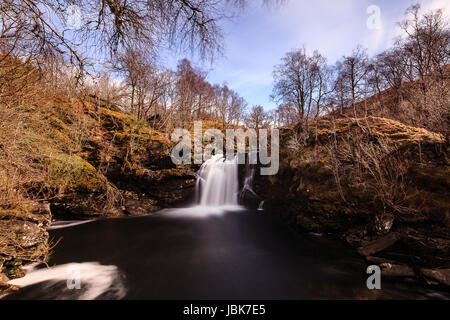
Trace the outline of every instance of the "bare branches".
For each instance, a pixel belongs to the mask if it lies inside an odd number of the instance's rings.
[[[285,105],[295,107],[297,111],[299,120],[308,124],[309,119],[313,116],[314,108],[317,116],[320,111],[320,104],[326,93],[328,92],[326,79],[328,70],[326,64],[326,60],[321,54],[316,51],[311,55],[308,55],[305,48],[302,49],[288,52],[282,60],[281,64],[276,66],[273,74],[275,82],[272,97],[274,101],[280,102]]]
[[[251,109],[248,113],[248,114],[246,118],[246,123],[249,128],[252,128],[257,130],[263,128],[267,127],[269,123],[268,122],[269,118],[267,113],[265,112],[263,107],[259,105],[254,105]]]
[[[223,45],[223,34],[220,24],[222,20],[230,18],[235,10],[240,10],[245,7],[246,0],[100,0],[94,1],[80,0],[6,0],[0,4],[0,50],[4,52],[13,52],[19,56],[56,51],[67,56],[68,60],[82,69],[88,65],[88,59],[95,63],[102,62],[129,49],[138,50],[147,55],[156,56],[159,50],[168,46],[176,50],[196,52],[203,58],[213,59],[216,55],[221,53]],[[76,6],[78,16],[71,17],[69,9]],[[76,26],[67,25],[71,18],[76,19]]]
[[[343,82],[344,86],[350,94],[351,103],[353,110],[355,119],[357,117],[356,102],[361,100],[367,96],[364,93],[364,88],[366,84],[367,79],[367,75],[369,71],[369,66],[368,57],[365,49],[360,46],[358,46],[352,53],[351,55],[343,57],[342,61],[338,62],[339,75]]]
[[[324,58],[319,54],[308,55],[305,49],[291,51],[284,56],[281,64],[275,67],[273,98],[280,106],[279,115],[296,109],[299,120],[305,122],[306,128],[311,117],[316,119],[328,111],[330,117],[349,117],[358,118],[374,115],[396,119],[411,125],[418,126],[443,134],[449,139],[450,100],[449,95],[450,31],[448,23],[440,9],[422,14],[419,5],[407,9],[405,20],[400,25],[405,34],[397,40],[393,48],[387,50],[370,59],[365,49],[359,46],[349,55],[342,57],[332,68],[327,66]],[[365,130],[363,125],[360,130]]]

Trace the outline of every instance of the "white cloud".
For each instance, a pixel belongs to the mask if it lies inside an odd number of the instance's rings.
[[[225,25],[225,30],[229,33],[226,37],[226,57],[217,63],[215,70],[210,73],[210,80],[217,83],[228,82],[230,87],[238,91],[247,99],[250,104],[261,104],[265,106],[275,107],[269,99],[272,83],[272,72],[273,68],[287,51],[304,46],[310,51],[317,49],[328,58],[328,62],[332,64],[343,55],[348,54],[360,43],[367,48],[370,55],[374,55],[392,45],[392,39],[400,33],[396,23],[402,20],[407,7],[417,2],[417,0],[390,1],[386,0],[342,0],[338,1],[324,0],[315,0],[305,1],[289,0],[284,5],[278,8],[261,8],[259,4],[254,4],[237,20]],[[382,27],[376,30],[367,28],[367,20],[369,16],[366,9],[371,5],[380,6]],[[422,4],[423,10],[435,9],[441,7],[445,8],[445,12],[450,12],[450,0],[423,0]]]
[[[446,0],[432,0],[430,1],[425,1],[424,6],[423,4],[423,9],[426,11],[439,9],[443,9],[444,14],[448,17],[446,18],[449,19],[450,13],[450,1]]]

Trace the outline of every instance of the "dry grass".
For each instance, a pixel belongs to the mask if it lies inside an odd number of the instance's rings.
[[[447,139],[447,144],[450,140],[450,65],[446,65],[442,70],[443,74],[437,73],[426,76],[423,80],[404,83],[396,91],[392,88],[387,89],[364,100],[356,104],[357,117],[371,116],[394,119],[414,127],[420,127],[435,132],[439,133]],[[337,111],[333,112],[330,116],[339,117],[354,117],[353,108],[345,108],[342,115]]]
[[[81,188],[100,188],[103,179],[98,176],[95,169],[77,154],[81,150],[83,143],[83,136],[87,135],[92,127],[92,122],[85,118],[81,118],[78,113],[79,107],[68,102],[64,105],[51,103],[51,101],[37,105],[20,105],[0,104],[0,112],[2,116],[0,122],[0,141],[2,152],[0,156],[1,175],[5,177],[0,183],[0,189],[12,195],[14,191],[32,197],[50,197],[68,189]],[[77,185],[81,178],[83,185]]]
[[[100,105],[83,97],[78,90],[71,86],[71,79],[63,79],[67,85],[63,91],[50,85],[42,78],[37,77],[36,72],[22,72],[7,86],[3,86],[0,95],[0,206],[19,207],[28,200],[47,200],[73,192],[95,193],[99,195],[98,200],[105,203],[105,210],[120,206],[122,199],[119,190],[104,177],[115,152],[126,150],[124,170],[134,170],[139,168],[147,147],[152,144],[170,145],[166,135],[152,129],[147,122],[141,121],[113,106]],[[11,61],[1,60],[4,65],[0,65],[0,79],[9,77],[23,69],[29,71],[18,62],[17,67],[13,67]],[[100,159],[100,163],[91,161],[92,154]],[[91,142],[97,143],[98,147],[86,148]],[[10,91],[10,95],[2,94]],[[115,155],[122,157],[122,153]]]
[[[434,133],[422,128],[413,127],[391,119],[370,116],[366,118],[350,118],[348,119],[342,118],[334,120],[322,120],[318,121],[318,135],[319,139],[326,139],[330,136],[335,135],[351,134],[360,135],[360,129],[358,124],[368,131],[371,134],[375,136],[384,138],[392,142],[400,143],[405,142],[421,142],[444,143],[444,137],[438,133]]]
[[[290,166],[295,168],[314,167],[318,166],[330,173],[330,177],[334,182],[335,188],[324,187],[318,185],[314,188],[317,192],[323,189],[320,195],[323,199],[328,194],[337,195],[336,201],[355,205],[361,201],[369,201],[373,207],[378,209],[381,222],[386,214],[409,215],[417,215],[422,209],[423,203],[413,203],[412,199],[417,191],[409,176],[410,169],[422,163],[420,151],[428,146],[428,149],[444,144],[445,140],[443,136],[423,129],[409,126],[394,120],[375,117],[353,119],[320,120],[317,124],[317,140],[316,136],[316,128],[312,127],[309,132],[292,130],[290,138],[287,142],[287,146],[290,150]],[[328,183],[324,181],[314,181],[315,184]]]
[[[159,133],[154,132],[147,124],[136,120],[133,116],[86,101],[82,96],[74,94],[75,90],[69,86],[63,92],[48,85],[43,78],[39,78],[34,70],[31,71],[19,65],[15,67],[8,61],[0,59],[0,80],[9,80],[8,85],[0,85],[0,258],[15,264],[7,267],[0,263],[0,271],[19,272],[22,261],[45,261],[49,251],[48,235],[45,229],[50,221],[49,213],[36,213],[34,206],[42,201],[48,201],[72,193],[84,193],[95,194],[96,203],[105,213],[117,211],[123,200],[121,192],[107,180],[102,166],[90,162],[86,147],[93,138],[99,137],[101,142],[112,145],[118,143],[129,151],[129,164],[134,166],[139,149],[144,148],[150,137],[164,141],[164,137]],[[111,161],[105,153],[100,156],[106,162]],[[19,73],[12,79],[14,72]]]

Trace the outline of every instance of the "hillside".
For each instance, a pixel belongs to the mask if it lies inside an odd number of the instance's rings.
[[[441,68],[441,74],[437,72],[433,74],[425,76],[423,81],[418,80],[400,83],[397,88],[391,87],[380,91],[370,97],[364,98],[356,103],[355,111],[351,105],[343,108],[342,110],[338,109],[325,116],[325,118],[355,117],[356,110],[356,117],[364,117],[369,116],[382,117],[397,120],[411,126],[422,127],[432,131],[438,131],[449,139],[450,116],[449,112],[450,108],[450,103],[448,96],[450,85],[450,64]]]
[[[265,201],[265,208],[277,210],[283,218],[300,230],[324,234],[330,237],[339,238],[358,249],[359,253],[365,257],[369,263],[381,264],[384,269],[383,274],[395,276],[410,276],[415,274],[431,283],[448,283],[448,263],[450,256],[450,208],[448,200],[450,196],[450,164],[443,137],[424,129],[408,126],[394,120],[376,117],[355,119],[319,120],[317,127],[307,133],[299,131],[300,127],[282,130],[280,171],[277,176],[258,177],[255,190]]]
[[[139,121],[132,115],[122,112],[117,106],[104,104],[90,97],[76,98],[64,93],[55,94],[45,90],[35,91],[26,98],[0,104],[0,287],[9,279],[22,276],[21,264],[36,261],[44,261],[56,239],[48,242],[47,228],[52,218],[65,219],[88,218],[142,214],[186,200],[192,194],[195,176],[190,168],[173,165],[169,155],[171,145],[164,134],[154,130],[144,121]]]

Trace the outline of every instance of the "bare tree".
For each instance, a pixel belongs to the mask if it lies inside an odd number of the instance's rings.
[[[448,27],[448,21],[443,15],[442,9],[431,11],[422,15],[420,13],[420,5],[416,4],[408,8],[406,12],[406,17],[400,24],[406,36],[398,40],[398,45],[402,48],[408,59],[410,70],[408,74],[410,81],[417,80],[424,83],[427,76],[433,74],[440,76],[444,75],[444,67],[450,63],[450,31]]]
[[[420,10],[420,5],[413,5],[406,12],[406,17],[400,24],[406,36],[397,40],[397,46],[402,49],[404,60],[404,77],[410,82],[402,88],[410,105],[415,111],[414,119],[416,120],[415,125],[424,126],[429,129],[441,132],[448,138],[449,134],[448,126],[450,114],[450,107],[448,87],[450,54],[450,32],[448,21],[443,15],[442,10],[434,10],[421,15]]]
[[[191,121],[198,110],[200,110],[199,104],[201,104],[202,94],[202,86],[205,79],[205,73],[198,69],[194,68],[189,60],[183,59],[178,64],[176,74],[177,79],[176,84],[177,99],[176,103],[179,117],[182,122]]]
[[[369,71],[369,63],[367,54],[365,49],[360,46],[358,46],[352,53],[350,56],[344,56],[342,60],[338,62],[339,75],[343,85],[349,93],[354,116],[357,117],[356,103],[361,100],[364,96],[366,82],[367,78],[366,77]]]
[[[295,108],[287,104],[285,104],[277,107],[276,111],[275,109],[274,119],[277,126],[289,125],[293,125],[297,123],[299,120],[298,115]]]
[[[229,111],[228,122],[233,124],[237,126],[241,124],[245,115],[245,110],[247,106],[247,103],[243,97],[240,97],[238,93],[232,90],[231,95],[231,99],[229,107]]]
[[[331,106],[330,111],[339,110],[340,115],[344,115],[344,108],[350,104],[350,100],[349,96],[348,91],[345,84],[344,78],[341,72],[342,65],[338,63],[335,68],[334,72],[335,78],[333,82],[333,87],[332,94],[329,105]]]
[[[142,87],[143,82],[147,81],[144,78],[148,76],[149,63],[142,52],[135,50],[131,49],[127,49],[125,53],[122,54],[115,57],[114,68],[117,71],[125,78],[125,81],[130,91],[130,105],[129,105],[131,113],[138,114],[139,107],[136,106],[137,98],[137,91],[139,90],[138,86]],[[141,99],[142,97],[142,89],[141,92]]]
[[[380,79],[379,80],[382,84],[380,85],[381,89],[392,88],[396,96],[397,102],[398,104],[402,100],[401,88],[405,78],[405,70],[403,61],[404,57],[404,54],[400,48],[393,48],[386,51],[376,56],[374,63],[376,69],[379,74]]]
[[[91,60],[95,60],[84,40],[89,39],[89,45],[96,49],[98,59],[116,55],[119,52],[124,52],[129,48],[146,49],[148,54],[155,54],[163,44],[181,50],[195,50],[204,58],[212,58],[221,51],[223,36],[220,21],[233,16],[247,4],[246,0],[116,0],[5,0],[0,3],[0,17],[2,25],[0,44],[8,52],[14,52],[19,55],[34,52],[40,53],[53,51],[64,52],[72,62],[80,67],[86,67],[88,63],[86,56],[90,56]],[[66,22],[75,19],[73,27]],[[7,46],[2,40],[8,40]],[[71,17],[74,9],[76,15]]]
[[[297,110],[299,119],[308,125],[308,122],[316,108],[316,116],[320,111],[320,103],[326,92],[326,60],[321,54],[316,51],[311,56],[307,54],[306,49],[302,49],[289,52],[282,59],[282,63],[276,67],[273,74],[275,83],[272,96],[272,100],[285,105],[295,106]]]
[[[254,105],[250,110],[247,115],[246,119],[246,123],[249,128],[258,129],[262,128],[267,127],[268,123],[267,122],[268,116],[263,107],[259,105]]]
[[[115,104],[121,104],[122,99],[125,95],[123,83],[119,81],[115,81],[110,74],[105,72],[101,72],[97,78],[96,76],[95,83],[93,93],[96,97],[100,99],[108,106]]]

